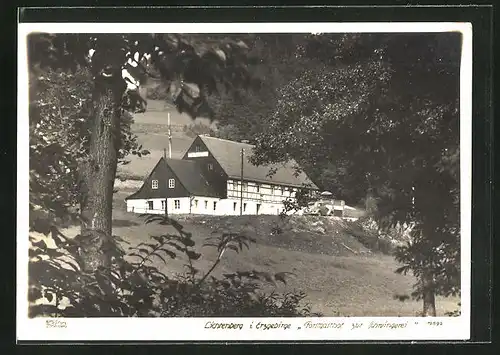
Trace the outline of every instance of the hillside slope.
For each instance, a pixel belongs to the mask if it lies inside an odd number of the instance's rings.
[[[241,217],[188,217],[178,218],[185,230],[191,233],[196,244],[196,250],[202,253],[202,257],[194,265],[203,273],[210,269],[217,257],[217,251],[202,246],[207,238],[225,231],[242,232],[256,239],[256,243],[239,254],[229,251],[224,254],[222,261],[212,274],[216,276],[237,271],[265,271],[270,273],[287,272],[294,273],[288,279],[287,284],[268,285],[264,290],[282,292],[301,291],[307,294],[305,301],[311,305],[314,312],[319,312],[326,316],[414,316],[421,310],[421,303],[414,301],[402,302],[394,299],[394,295],[409,294],[415,281],[413,277],[396,274],[394,270],[399,266],[392,256],[383,254],[366,247],[350,230],[345,222],[329,221],[324,217],[295,217],[282,221],[272,216],[245,216]],[[171,226],[165,226],[154,223],[146,224],[140,216],[126,212],[124,208],[123,191],[115,195],[113,215],[113,234],[121,237],[129,244],[124,244],[125,249],[143,242],[151,242],[151,236],[176,232]],[[165,273],[172,276],[185,272],[186,260],[180,254],[176,259],[168,260],[167,266],[160,261],[155,261],[155,265]],[[460,299],[454,298],[445,299],[438,297],[437,302],[438,315],[455,310]],[[80,231],[76,225],[63,230],[66,236],[73,237]],[[35,239],[44,239],[49,247],[56,247],[50,237],[44,237],[35,233],[30,233]],[[277,225],[283,232],[276,234],[272,233]]]
[[[328,316],[412,316],[421,310],[420,302],[410,301],[402,302],[394,299],[394,295],[409,294],[415,281],[414,277],[395,274],[394,270],[399,266],[392,256],[383,254],[366,246],[357,236],[352,234],[348,223],[323,217],[307,216],[297,216],[283,221],[277,216],[223,216],[185,216],[176,218],[184,227],[186,231],[191,232],[202,257],[195,265],[202,270],[208,270],[216,258],[216,252],[210,248],[203,248],[202,245],[206,238],[225,231],[238,232],[256,239],[256,244],[240,254],[228,251],[215,272],[216,276],[235,271],[256,270],[276,273],[286,271],[294,273],[286,285],[267,287],[267,291],[276,290],[282,292],[297,290],[306,292],[308,301],[314,310]],[[114,234],[119,235],[133,245],[149,241],[150,236],[175,232],[171,227],[154,224],[145,225],[140,216],[125,212],[122,198],[117,197],[114,210]],[[184,271],[185,259],[170,260],[168,266],[156,264],[167,273],[173,275]],[[441,315],[456,308],[458,300],[454,298],[446,299],[438,298],[437,307]],[[282,233],[273,233],[276,227],[280,227]]]

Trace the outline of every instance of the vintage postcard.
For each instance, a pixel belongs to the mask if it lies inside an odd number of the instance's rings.
[[[470,338],[470,280],[472,141],[472,27],[470,23],[364,23],[19,23],[18,41],[17,339],[40,341],[130,340],[200,341],[437,340],[464,340]]]

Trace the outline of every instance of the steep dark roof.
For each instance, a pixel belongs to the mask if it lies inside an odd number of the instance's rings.
[[[163,170],[165,162],[162,157],[156,164],[154,168],[150,172],[147,177],[143,181],[143,183],[139,189],[135,192],[125,198],[125,200],[131,199],[150,198],[158,198],[162,197],[159,189],[154,190],[150,191],[146,186],[146,184],[150,179],[152,174],[157,170]]]
[[[165,159],[167,163],[179,180],[190,193],[198,196],[217,197],[216,193],[203,175],[198,163],[194,161],[178,159]]]
[[[177,178],[184,188],[192,195],[211,197],[219,197],[204,177],[197,162],[193,161],[176,159],[166,159],[162,157],[158,162],[145,180],[140,189],[126,198],[126,200],[130,199],[151,198],[161,198],[165,196],[160,189],[154,190],[147,189],[144,184],[148,181],[155,170],[158,170],[161,175],[165,175],[168,167]]]
[[[317,190],[317,187],[309,178],[306,174],[302,172],[296,177],[294,168],[298,164],[292,160],[284,164],[276,164],[264,166],[255,166],[249,161],[254,145],[226,140],[207,136],[199,136],[210,152],[219,163],[227,175],[231,178],[240,178],[241,174],[241,148],[245,150],[244,170],[243,175],[246,180],[279,184],[301,187],[305,184]],[[269,178],[268,174],[272,168],[277,168],[276,173]]]

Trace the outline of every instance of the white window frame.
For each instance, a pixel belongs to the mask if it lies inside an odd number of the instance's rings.
[[[204,202],[204,206],[205,210],[208,209],[208,200],[205,200]]]
[[[217,203],[217,201],[213,201],[213,211],[216,211]]]
[[[196,199],[195,198],[194,203],[195,208],[198,208],[198,200]]]
[[[180,209],[180,199],[175,199],[174,202],[174,209],[176,210]]]
[[[168,187],[171,189],[175,188],[175,179],[172,178],[168,180]]]
[[[151,183],[152,183],[151,188],[154,189],[158,189],[158,180],[154,179],[156,180],[152,180]]]

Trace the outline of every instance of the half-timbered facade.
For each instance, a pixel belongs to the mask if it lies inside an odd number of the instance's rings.
[[[173,214],[248,215],[266,214],[275,215],[283,211],[283,203],[286,199],[295,197],[295,193],[301,188],[318,189],[305,173],[297,174],[294,161],[283,165],[255,166],[249,160],[252,153],[253,145],[205,136],[197,136],[181,159],[161,159],[138,191],[126,199],[128,211],[139,213],[165,213],[165,206],[168,214]],[[272,168],[274,174],[268,174]]]

